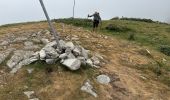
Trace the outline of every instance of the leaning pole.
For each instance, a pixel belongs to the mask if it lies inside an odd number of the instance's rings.
[[[59,35],[56,31],[53,25],[52,24],[52,23],[49,16],[48,15],[47,11],[44,5],[43,0],[39,0],[42,8],[46,17],[50,28],[53,34],[59,48],[60,50],[61,48],[60,49],[59,39]]]

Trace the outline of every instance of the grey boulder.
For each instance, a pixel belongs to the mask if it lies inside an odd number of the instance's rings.
[[[81,61],[77,59],[67,59],[63,61],[65,62],[61,63],[70,69],[70,70],[74,71],[79,69],[81,65]]]

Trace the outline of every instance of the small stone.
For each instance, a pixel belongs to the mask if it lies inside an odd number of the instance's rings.
[[[106,84],[110,83],[111,79],[110,80],[109,76],[105,75],[101,75],[97,76],[97,81],[102,84]]]
[[[87,62],[86,60],[87,65],[91,66],[92,68],[93,64],[93,63],[91,59],[87,59]]]
[[[76,59],[66,59],[65,61],[64,59],[63,65],[64,65],[69,68],[69,69],[75,71],[73,70],[78,70],[80,68],[81,64],[80,60]]]
[[[81,55],[86,59],[88,59],[88,54],[87,50],[85,50],[82,46],[82,51],[81,49],[82,53]]]
[[[27,70],[30,75],[34,70],[33,68],[32,68],[28,69]]]
[[[44,51],[43,49],[39,52],[40,56],[40,59],[43,60],[45,59],[46,55],[45,49]]]
[[[47,64],[53,64],[57,61],[54,59],[47,59],[45,60]]]
[[[72,42],[68,42],[64,45],[66,45],[66,48],[70,48],[72,51],[75,47],[74,44]]]
[[[31,97],[35,92],[33,91],[27,91],[23,93],[30,99]]]
[[[40,100],[38,98],[34,98],[32,99],[28,99],[31,100]]]
[[[93,88],[92,84],[91,86],[89,79],[88,81],[84,83],[84,84],[81,88],[81,90],[90,94],[94,96],[94,97],[98,97],[98,95],[92,90]]]
[[[67,53],[64,53],[60,55],[59,58],[61,59],[65,59],[67,57]]]

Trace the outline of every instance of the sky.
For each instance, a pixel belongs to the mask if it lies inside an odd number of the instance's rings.
[[[143,18],[148,18],[157,21],[166,22],[170,22],[170,0],[76,0],[75,15],[75,17],[82,18],[87,18],[87,15],[90,14],[94,13],[96,11],[100,12],[102,19],[110,19],[117,16],[122,17],[122,16],[126,17]],[[45,18],[44,14],[40,5],[39,0],[0,0],[0,25],[14,23],[31,21],[35,21],[44,20]],[[65,18],[72,17],[73,5],[73,1],[75,0],[43,0],[48,12],[51,19],[58,18]]]

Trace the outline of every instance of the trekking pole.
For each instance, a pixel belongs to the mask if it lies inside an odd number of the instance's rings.
[[[47,20],[50,28],[53,34],[59,48],[61,51],[61,48],[59,42],[59,36],[55,29],[54,30],[54,26],[53,26],[51,21],[49,17],[46,9],[44,5],[43,0],[39,0],[42,8],[46,17]]]

